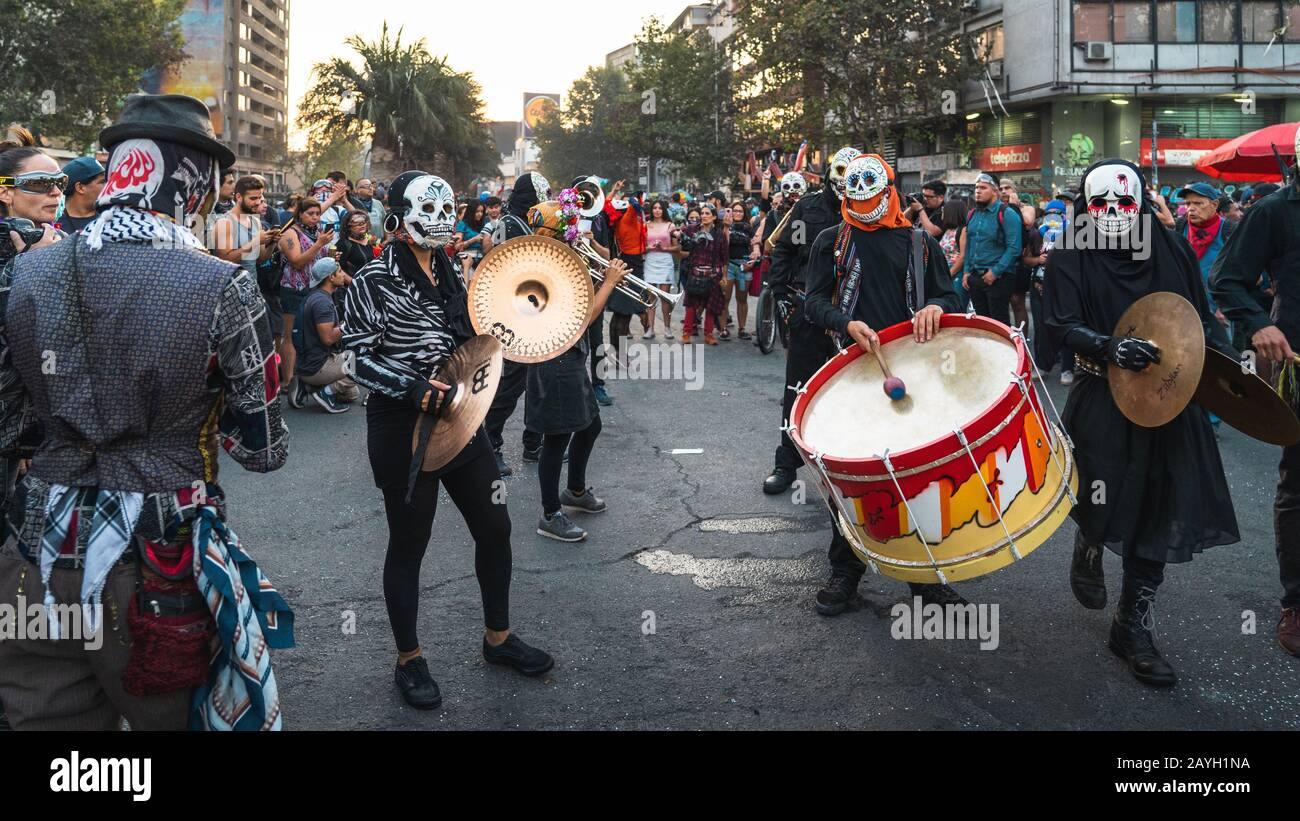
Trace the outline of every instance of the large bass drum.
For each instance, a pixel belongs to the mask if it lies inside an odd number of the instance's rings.
[[[892,402],[883,391],[884,376],[875,358],[855,345],[841,351],[798,390],[790,418],[790,436],[836,511],[840,528],[859,557],[875,572],[911,582],[942,583],[972,578],[1006,566],[1037,548],[1063,523],[1074,503],[1077,481],[1070,444],[1058,424],[1049,419],[1031,378],[1032,363],[1021,335],[997,321],[970,315],[944,314],[938,334],[926,344],[915,343],[909,321],[880,332],[882,351],[894,374],[906,382],[907,396]]]

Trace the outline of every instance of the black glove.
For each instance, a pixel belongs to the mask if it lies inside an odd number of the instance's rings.
[[[1160,363],[1160,352],[1157,346],[1147,340],[1128,336],[1111,338],[1107,344],[1105,358],[1109,361],[1125,369],[1135,371],[1141,371],[1151,364]]]
[[[447,391],[440,391],[427,381],[414,384],[408,392],[408,397],[413,403],[417,411],[429,414],[440,414],[446,411],[457,391],[457,386],[453,383]],[[440,394],[442,399],[440,404],[437,395],[429,395],[427,408],[423,407],[424,403],[424,397],[429,394]]]

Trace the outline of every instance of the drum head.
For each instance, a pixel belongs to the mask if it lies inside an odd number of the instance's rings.
[[[812,450],[830,458],[861,459],[910,450],[946,436],[969,423],[1006,393],[1019,362],[1019,353],[1010,339],[987,330],[968,327],[943,327],[933,340],[919,345],[910,335],[883,344],[882,349],[893,373],[906,384],[907,396],[894,402],[883,391],[884,376],[874,355],[859,356],[838,371],[811,397],[799,429],[804,443]]]

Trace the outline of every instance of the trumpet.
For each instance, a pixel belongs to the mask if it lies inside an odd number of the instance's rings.
[[[657,300],[663,300],[675,307],[682,298],[682,294],[673,294],[662,290],[629,273],[623,277],[616,290],[638,301],[648,309],[654,309]],[[611,264],[590,246],[586,241],[573,243],[573,248],[584,260],[591,276],[597,283],[603,283],[606,269]]]

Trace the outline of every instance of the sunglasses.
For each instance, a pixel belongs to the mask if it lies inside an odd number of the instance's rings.
[[[47,195],[56,188],[61,192],[66,191],[68,186],[68,177],[64,174],[50,174],[46,172],[31,172],[14,176],[0,176],[0,187],[6,187],[15,188],[29,194],[38,195]]]

